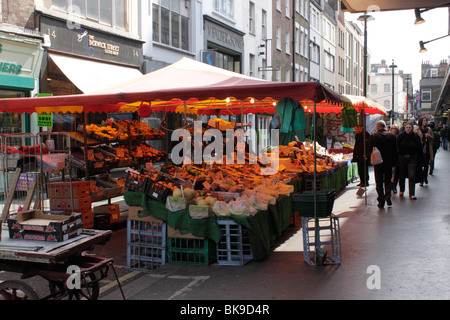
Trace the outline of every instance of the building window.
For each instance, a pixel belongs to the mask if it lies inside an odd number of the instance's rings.
[[[263,10],[262,11],[262,26],[261,24],[262,32],[262,39],[265,40],[267,39],[267,11]]]
[[[290,36],[290,32],[286,32],[285,35],[285,50],[286,54],[290,54],[290,40],[291,42]]]
[[[431,89],[422,89],[421,92],[421,102],[428,102],[432,101],[431,93]]]
[[[438,72],[439,70],[435,68],[431,68],[433,69],[430,69],[430,77],[433,78],[438,77],[439,72]]]
[[[330,70],[328,71],[334,72],[334,56],[330,53],[326,51],[324,51],[325,55],[325,69]]]
[[[389,100],[384,100],[384,103],[383,104],[385,108],[390,108],[391,106],[391,101]]]
[[[292,81],[291,77],[290,73],[291,75],[290,69],[287,69],[285,73],[285,82],[290,82]]]
[[[76,15],[76,16],[101,23],[106,25],[125,30],[127,25],[126,10],[127,5],[126,0],[52,0],[52,7],[70,14]]]
[[[160,0],[160,5],[154,3],[152,8],[153,18],[153,41],[177,48],[189,51],[189,20],[187,16],[187,11],[183,12],[181,11],[180,0]]]
[[[234,19],[234,0],[214,0],[214,10],[219,13],[229,18]]]
[[[276,28],[276,49],[281,51],[281,29],[278,25]]]
[[[255,5],[253,2],[249,2],[249,33],[251,34],[255,34],[256,30],[255,29]]]
[[[255,55],[251,54],[250,54],[249,58],[250,62],[249,75],[250,76],[254,77],[255,75]]]
[[[390,84],[384,84],[384,92],[386,93],[391,92],[390,86],[391,88]]]
[[[276,10],[280,12],[281,12],[281,0],[276,0]]]
[[[288,1],[286,1],[285,5],[286,13],[286,17],[289,18],[290,18],[291,13],[290,6],[290,0]]]
[[[377,84],[371,84],[371,93],[372,93],[376,94],[377,92]]]

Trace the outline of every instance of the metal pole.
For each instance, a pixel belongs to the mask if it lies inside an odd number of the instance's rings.
[[[391,127],[394,123],[395,105],[395,99],[394,82],[394,76],[395,68],[398,66],[394,64],[394,60],[392,60],[392,64],[388,67],[392,68],[392,108],[391,123]]]

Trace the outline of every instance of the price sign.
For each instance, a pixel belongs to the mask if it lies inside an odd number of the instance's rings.
[[[144,165],[146,165],[146,169],[149,171],[152,171],[153,169],[153,163],[151,162],[149,162]]]
[[[38,114],[37,119],[38,128],[39,127],[53,127],[53,118],[52,114],[46,114],[42,113],[44,114]]]

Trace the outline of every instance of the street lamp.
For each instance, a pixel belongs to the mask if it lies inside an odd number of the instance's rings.
[[[409,91],[409,82],[411,81],[411,77],[409,76],[408,76],[405,78],[406,82],[406,112],[409,116],[410,109],[410,105],[409,96],[410,98]]]
[[[394,100],[395,95],[394,86],[394,76],[395,68],[399,67],[398,66],[394,64],[394,60],[392,60],[392,64],[388,67],[392,69],[392,101],[391,122],[391,126],[394,124],[395,108],[394,109],[395,103],[395,98]]]
[[[372,21],[374,20],[373,16],[371,16],[366,13],[360,16],[359,16],[357,20],[360,21],[364,21],[364,66],[363,89],[364,95],[367,99],[367,67],[368,59],[367,38],[367,21]]]
[[[424,45],[437,40],[441,39],[445,37],[450,36],[450,34],[446,35],[427,41],[419,41],[420,48],[419,53],[423,53],[427,51],[427,50]]]

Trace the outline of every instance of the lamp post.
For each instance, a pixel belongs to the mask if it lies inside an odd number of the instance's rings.
[[[374,20],[373,16],[371,16],[366,13],[360,16],[359,16],[357,20],[360,21],[364,21],[364,62],[363,71],[364,69],[363,79],[364,83],[363,84],[363,89],[364,95],[367,99],[367,69],[368,59],[367,38],[367,23],[368,21],[372,21]]]
[[[388,67],[392,69],[392,109],[391,114],[392,112],[391,119],[391,127],[394,123],[395,111],[395,99],[394,82],[394,78],[395,68],[399,67],[398,66],[394,64],[394,60],[392,60],[392,64]]]
[[[406,112],[409,117],[410,108],[410,104],[409,97],[410,99],[409,90],[409,83],[411,80],[411,78],[412,77],[408,76],[405,78],[406,82]]]

